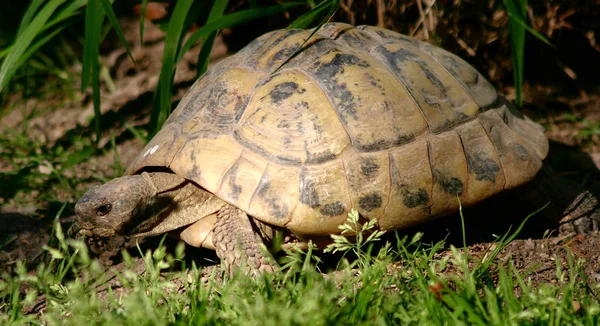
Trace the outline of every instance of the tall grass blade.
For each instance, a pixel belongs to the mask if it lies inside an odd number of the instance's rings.
[[[56,15],[49,21],[45,27],[45,31],[46,30],[58,24],[62,23],[62,22],[79,14],[80,9],[87,5],[87,0],[74,0],[76,1],[70,0],[67,5],[58,9]]]
[[[201,48],[198,59],[197,72],[197,77],[201,76],[208,68],[209,58],[217,33],[217,30],[213,30],[206,38],[204,38],[201,44]],[[211,11],[207,20],[208,23],[213,22],[219,18],[223,16],[229,0],[223,0],[221,1],[215,1],[212,6]]]
[[[46,3],[46,4],[22,31],[19,38],[17,39],[4,59],[0,68],[0,92],[7,87],[9,82],[20,66],[22,66],[25,61],[21,59],[23,55],[27,50],[37,35],[43,30],[45,25],[48,20],[56,10],[65,0],[54,0]]]
[[[187,14],[194,0],[179,0],[176,4],[168,25],[162,61],[162,65],[156,92],[155,92],[150,124],[150,137],[165,123],[171,109],[172,87],[177,56],[183,32]]]
[[[100,106],[99,60],[99,50],[103,24],[105,13],[99,1],[89,1],[86,8],[84,52],[83,51],[82,78],[81,90],[82,92],[87,88],[91,77],[92,87],[92,95],[95,117],[96,144],[100,139],[100,119],[101,115]]]
[[[21,35],[24,30],[31,22],[35,14],[43,3],[44,3],[44,0],[35,0],[31,2],[26,11],[19,26],[15,39],[19,39]]]
[[[141,0],[141,5],[140,24],[140,31],[139,29],[140,37],[140,42],[142,46],[144,43],[144,28],[146,16],[146,12],[148,1],[149,0]]]
[[[516,94],[516,103],[518,107],[522,107],[522,93],[524,69],[524,58],[525,36],[525,31],[528,31],[537,38],[549,46],[554,47],[546,38],[528,25],[525,18],[528,4],[528,0],[504,0],[504,4],[506,8],[509,18],[509,23],[513,61],[513,71]]]
[[[119,23],[110,1],[108,0],[100,0],[105,13],[112,26],[124,47],[127,53],[133,62],[136,63],[135,59],[130,51],[129,47]]]
[[[296,20],[295,22],[288,26],[288,29],[295,28],[308,28],[319,15],[326,9],[330,6],[328,12],[314,29],[311,33],[297,49],[281,64],[272,72],[272,74],[276,72],[288,62],[299,54],[305,45],[321,28],[333,15],[336,12],[340,5],[340,0],[329,0],[323,2]]]
[[[321,16],[324,12],[328,12],[327,14],[317,27],[317,30],[332,16],[339,7],[340,3],[340,0],[325,0],[300,17],[296,19],[293,23],[288,26],[288,29],[298,28],[303,29],[309,28],[316,19]]]
[[[86,5],[87,0],[79,0],[72,2],[66,6],[59,6],[55,13],[50,18],[38,35],[45,33],[49,33],[41,39],[35,38],[26,53],[34,54],[36,50],[52,38],[47,36],[51,35],[55,36],[62,30],[73,23],[73,21],[64,22],[70,18],[79,14],[79,10]],[[28,25],[31,20],[28,13],[26,13],[21,24],[17,35],[20,35],[24,29]],[[6,56],[11,50],[12,46],[0,51],[0,59]],[[23,55],[20,59],[21,62],[26,62],[30,56]],[[33,9],[33,4],[28,7],[28,11],[35,13]],[[54,27],[55,27],[51,32],[47,32]],[[33,47],[36,49],[32,51]]]
[[[213,22],[209,22],[203,26],[191,35],[182,47],[176,62],[180,62],[186,52],[201,38],[208,36],[213,31],[236,26],[260,18],[273,15],[289,9],[293,7],[302,6],[306,4],[303,2],[290,2],[263,8],[243,10],[223,16]]]
[[[509,14],[509,24],[513,62],[513,75],[516,94],[516,104],[520,109],[523,103],[522,98],[524,64],[525,31],[525,28],[515,20],[515,17],[523,18],[526,14],[527,0],[503,0]]]

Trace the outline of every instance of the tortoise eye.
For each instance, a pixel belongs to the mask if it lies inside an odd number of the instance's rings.
[[[99,216],[103,216],[107,214],[111,211],[112,207],[112,205],[108,204],[104,204],[106,205],[102,205],[96,208],[96,214]]]

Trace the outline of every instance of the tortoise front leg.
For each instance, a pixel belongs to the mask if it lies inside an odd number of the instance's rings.
[[[259,246],[264,243],[258,230],[255,230],[249,216],[243,211],[230,205],[227,205],[217,213],[217,220],[213,232],[213,243],[215,247],[217,255],[224,263],[229,273],[233,272],[236,267],[248,268],[250,272],[254,273],[263,271],[272,272],[276,270],[277,266],[271,263],[273,257],[265,257],[261,251]],[[264,228],[267,225],[260,225]],[[266,232],[260,232],[264,235]]]

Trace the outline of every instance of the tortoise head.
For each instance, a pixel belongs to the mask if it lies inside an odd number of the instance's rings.
[[[142,175],[133,175],[117,178],[103,185],[90,188],[82,198],[76,203],[75,208],[78,222],[73,231],[89,235],[104,237],[111,236],[115,234],[127,235],[130,231],[132,225],[137,224],[139,220],[148,216],[148,208],[156,209],[156,188],[152,187]],[[168,203],[161,203],[161,206],[168,205]]]

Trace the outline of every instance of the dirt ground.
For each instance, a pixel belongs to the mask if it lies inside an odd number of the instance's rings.
[[[600,119],[600,96],[593,92],[564,93],[554,85],[528,84],[526,88],[526,113],[547,127],[547,135],[552,141],[550,164],[562,175],[592,190],[596,195],[600,194],[599,170],[600,160],[597,135],[582,137],[581,132]],[[162,34],[147,23],[145,47],[134,47],[133,52],[140,67],[136,71],[122,50],[114,51],[104,57],[104,62],[110,69],[116,83],[116,91],[103,94],[102,116],[109,121],[100,140],[100,147],[109,147],[110,135],[116,135],[116,149],[122,165],[126,167],[144,145],[127,133],[125,124],[114,121],[127,121],[135,127],[147,123],[149,109],[160,66],[162,46]],[[564,270],[569,270],[569,259],[585,261],[585,273],[591,285],[600,281],[600,234],[563,237],[554,231],[546,238],[544,232],[550,228],[533,218],[521,234],[500,253],[499,261],[511,260],[521,273],[528,271],[527,278],[534,284],[557,283],[556,260]],[[27,261],[30,269],[39,262],[43,252],[42,247],[49,242],[54,216],[42,215],[44,203],[30,202],[24,205],[5,197],[0,208],[0,234],[4,240],[0,253],[0,270],[11,271],[17,261]],[[89,99],[84,98],[82,107],[80,102],[39,115],[23,124],[23,111],[34,104],[31,100],[25,103],[23,108],[15,109],[0,117],[0,133],[5,128],[22,128],[28,136],[41,140],[48,147],[66,140],[66,135],[75,130],[88,130],[87,135],[92,135],[90,122],[93,112]],[[507,205],[507,198],[500,197],[465,211],[468,251],[473,257],[482,257],[486,249],[493,245],[494,235],[502,235],[512,226],[513,231],[525,216],[537,208]],[[458,246],[461,242],[461,224],[458,215],[437,220],[404,232],[425,231],[425,241],[437,241],[443,239]],[[83,179],[93,175],[113,176],[115,172],[111,170],[116,157],[111,150],[76,169],[77,177]],[[194,54],[189,54],[175,76],[175,99],[180,98],[194,78]],[[98,256],[106,267],[120,264],[118,252],[121,247],[131,247],[134,243],[132,239],[114,238],[105,243],[106,249]],[[188,248],[188,257],[199,258],[208,270],[215,267],[209,260],[215,260],[214,254],[208,251]],[[227,48],[222,37],[218,37],[211,56],[213,63],[226,56]],[[60,221],[65,229],[74,221],[74,216],[63,216]],[[145,239],[141,246],[151,247],[157,243],[158,239]],[[502,88],[509,98],[514,98],[514,91],[509,88]],[[136,33],[127,36],[137,45]],[[92,184],[81,184],[77,187],[82,191]],[[74,198],[67,198],[70,206],[74,204]],[[0,171],[8,167],[0,162]],[[140,273],[144,268],[140,259]],[[135,256],[137,250],[129,250]],[[212,259],[200,259],[207,255]],[[123,29],[134,31],[138,28]]]

